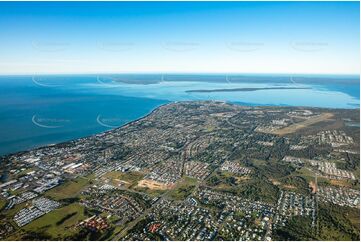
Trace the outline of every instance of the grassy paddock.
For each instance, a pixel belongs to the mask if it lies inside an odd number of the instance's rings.
[[[43,232],[48,235],[55,239],[56,238],[60,239],[73,234],[77,232],[75,225],[82,220],[83,220],[87,217],[84,214],[84,207],[76,203],[74,203],[69,205],[55,210],[35,220],[31,223],[25,226],[23,229],[29,232],[32,231]]]
[[[144,174],[140,172],[134,172],[136,171],[130,172],[125,172],[115,171],[111,171],[113,172],[109,172],[102,176],[103,178],[107,178],[111,180],[114,185],[118,184],[117,183],[117,181],[124,181],[128,183],[130,184],[126,187],[133,187],[137,185],[140,180],[144,177]]]
[[[186,197],[190,195],[196,186],[197,182],[198,182],[197,179],[189,177],[183,177],[183,179],[177,183],[174,189],[168,194],[170,198],[177,200],[182,200],[186,198]]]
[[[76,179],[65,183],[46,192],[45,195],[53,199],[58,200],[76,197],[81,190],[87,185],[89,184],[89,180],[86,178],[82,178],[80,177]]]

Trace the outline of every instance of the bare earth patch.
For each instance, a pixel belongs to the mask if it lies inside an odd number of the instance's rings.
[[[341,180],[331,179],[329,180],[331,185],[343,187],[350,187],[350,184],[346,181],[348,180]]]
[[[317,191],[317,187],[314,181],[310,181],[309,184],[310,188],[312,189],[312,193],[316,193]]]
[[[289,189],[296,189],[296,186],[292,185],[283,185],[284,188]]]
[[[238,176],[236,177],[235,177],[237,185],[238,184],[239,184],[243,182],[244,181],[251,179],[249,176]]]
[[[270,179],[270,180],[274,186],[275,184],[276,186],[281,185],[281,182],[278,181],[274,179]]]
[[[144,180],[140,180],[137,186],[140,187],[148,188],[152,190],[165,190],[170,189],[174,187],[174,185],[170,185],[163,183],[157,182],[153,180],[147,179],[142,179]]]

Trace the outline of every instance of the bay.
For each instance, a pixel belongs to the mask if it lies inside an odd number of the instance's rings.
[[[315,76],[259,75],[251,74],[247,75],[175,74],[162,75],[158,74],[124,74],[108,75],[67,75],[45,76],[0,76],[0,155],[6,154],[96,134],[120,126],[146,115],[160,105],[176,101],[207,100],[220,100],[245,105],[270,105],[320,107],[333,108],[359,108],[360,91],[359,86],[359,80],[357,76]],[[227,89],[236,91],[188,92],[190,90],[221,90]]]

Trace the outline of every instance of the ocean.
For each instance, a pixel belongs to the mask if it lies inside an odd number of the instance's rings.
[[[160,105],[176,101],[203,100],[221,100],[243,105],[272,105],[359,109],[360,101],[360,85],[358,76],[306,75],[240,75],[172,74],[110,75],[63,75],[41,76],[0,76],[0,155],[31,149],[37,147],[66,141],[99,133],[117,127],[146,115]]]

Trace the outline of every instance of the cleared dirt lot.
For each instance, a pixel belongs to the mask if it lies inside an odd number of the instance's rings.
[[[139,187],[143,187],[148,188],[152,190],[164,190],[171,189],[173,186],[151,180],[147,179],[140,180],[137,186]]]
[[[310,181],[309,184],[310,188],[312,189],[312,193],[316,193],[317,191],[317,186],[315,182],[314,181]]]

